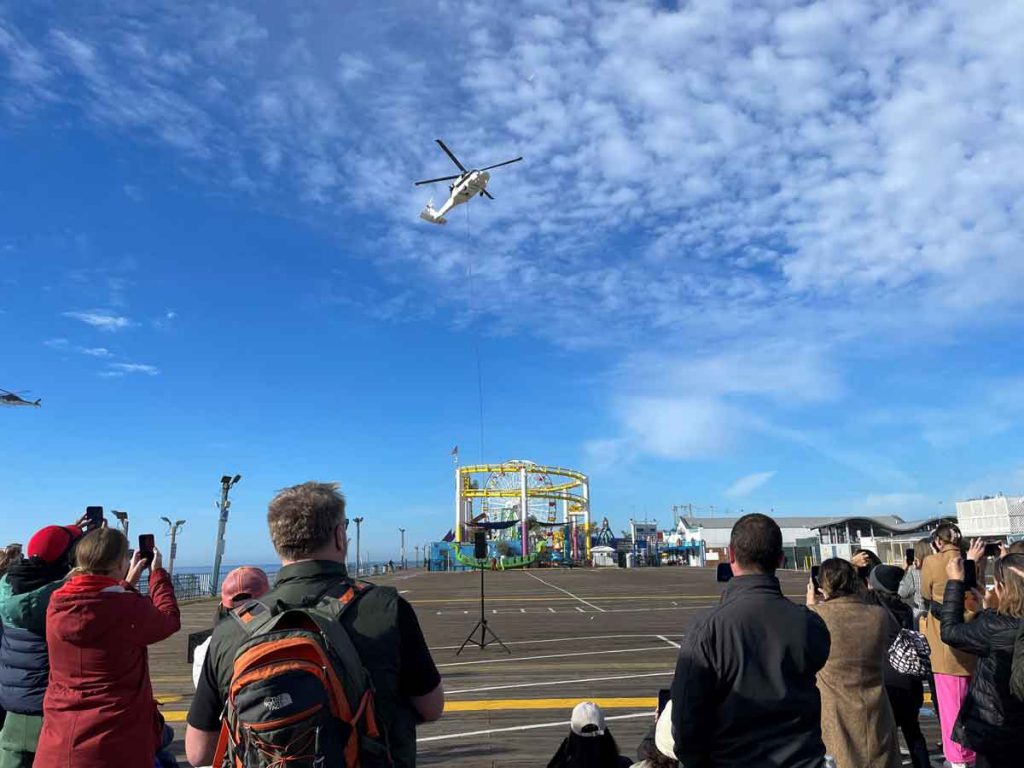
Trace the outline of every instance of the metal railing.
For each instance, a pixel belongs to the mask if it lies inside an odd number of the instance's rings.
[[[177,600],[181,602],[211,598],[212,574],[206,573],[204,574],[173,574],[172,580]],[[144,573],[137,586],[138,591],[143,594],[148,594],[149,582],[149,573]]]

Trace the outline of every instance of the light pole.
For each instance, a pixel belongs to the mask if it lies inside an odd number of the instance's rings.
[[[186,520],[180,520],[173,522],[167,517],[161,517],[161,519],[168,524],[168,533],[171,541],[170,545],[169,558],[167,570],[169,576],[173,575],[173,566],[176,555],[176,535],[178,530],[185,524]]]
[[[419,549],[420,549],[419,545],[414,545],[414,557],[415,567],[420,568],[419,555]]]
[[[111,510],[111,512],[118,521],[119,527],[127,539],[128,537],[129,527],[128,512],[116,510]]]
[[[361,572],[360,545],[360,532],[361,524],[365,518],[363,517],[352,518],[356,525],[356,573],[357,579]]]
[[[230,489],[241,480],[241,475],[237,474],[233,477],[226,475],[222,476],[221,481],[222,490],[220,500],[217,505],[220,512],[211,586],[211,595],[216,595],[219,590],[219,577],[224,549],[224,537],[230,504],[228,497]]]
[[[404,539],[406,528],[400,528],[401,538],[401,545],[400,558],[401,566],[404,571],[406,567],[405,537]]]

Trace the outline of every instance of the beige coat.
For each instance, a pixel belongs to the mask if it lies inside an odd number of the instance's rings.
[[[838,768],[899,768],[901,762],[893,713],[884,687],[883,670],[889,643],[890,623],[895,621],[887,610],[879,606],[866,604],[860,596],[843,596],[812,606],[826,623],[831,637],[831,649],[827,663],[817,674],[817,684],[822,700],[822,734],[827,753],[835,758]]]
[[[940,631],[941,621],[934,615],[928,613],[922,621],[922,630],[928,640],[931,650],[931,665],[934,673],[966,677],[973,675],[977,660],[975,656],[953,649],[941,641]],[[948,578],[946,572],[947,563],[960,555],[959,546],[952,544],[946,544],[939,553],[926,557],[923,562],[921,572],[921,593],[923,599],[941,603]],[[964,617],[968,620],[974,617],[972,613]]]

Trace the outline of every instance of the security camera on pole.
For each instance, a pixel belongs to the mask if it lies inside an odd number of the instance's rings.
[[[111,510],[111,512],[118,521],[118,526],[127,539],[128,538],[129,526],[128,512],[117,510]]]
[[[176,537],[178,530],[187,522],[184,520],[180,520],[173,522],[167,517],[161,517],[161,519],[168,524],[168,533],[171,541],[170,543],[169,558],[167,569],[168,575],[173,575],[173,567],[176,554]]]
[[[237,474],[233,477],[226,475],[222,476],[221,481],[222,490],[220,500],[217,505],[220,512],[217,538],[211,585],[211,595],[217,595],[219,591],[219,578],[224,548],[224,537],[230,504],[228,496],[230,489],[241,480],[241,475]]]
[[[407,567],[406,559],[405,542],[405,528],[399,528],[401,535],[401,540],[400,559],[401,567],[404,571]]]

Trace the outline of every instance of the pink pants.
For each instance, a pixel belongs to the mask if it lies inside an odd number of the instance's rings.
[[[968,690],[970,678],[936,673],[934,676],[936,689],[933,693],[938,697],[940,726],[944,756],[950,763],[964,763],[973,764],[976,753],[951,739],[951,733]]]

